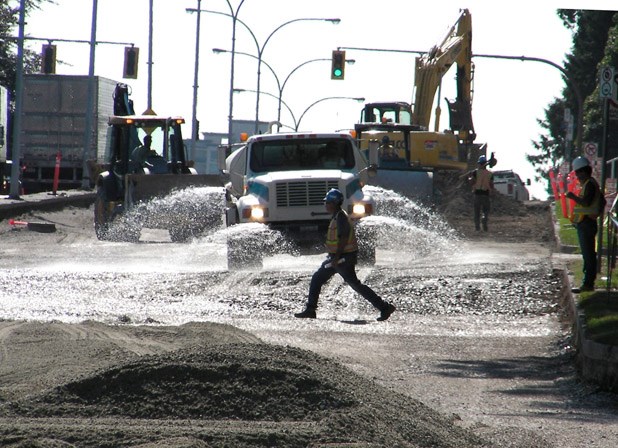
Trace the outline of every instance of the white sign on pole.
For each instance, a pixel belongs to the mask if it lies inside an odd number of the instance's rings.
[[[614,77],[614,68],[606,66],[601,69],[600,76],[599,84],[600,98],[606,98],[610,99],[613,98],[615,88],[614,85],[615,82]]]
[[[596,157],[597,153],[597,144],[595,143],[585,143],[584,146],[584,154],[589,160],[593,157]]]

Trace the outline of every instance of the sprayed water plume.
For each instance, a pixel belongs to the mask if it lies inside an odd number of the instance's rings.
[[[172,241],[184,241],[192,237],[217,230],[221,227],[224,195],[221,188],[215,187],[191,187],[180,190],[175,190],[163,197],[158,197],[146,202],[140,202],[115,221],[110,229],[110,240],[138,241],[141,228],[169,229]]]
[[[293,243],[284,237],[282,233],[264,224],[256,223],[243,223],[224,228],[221,228],[216,231],[201,238],[199,242],[209,244],[234,244],[235,241],[242,242],[243,247],[247,248],[247,257],[251,256],[255,253],[260,253],[264,256],[269,256],[281,253],[294,253],[295,248]]]
[[[381,249],[405,252],[413,258],[420,258],[432,254],[451,251],[459,239],[456,233],[445,221],[442,217],[433,212],[428,208],[412,200],[393,191],[373,186],[367,186],[366,188],[372,195],[376,203],[376,210],[374,215],[363,219],[359,224],[360,233],[369,231],[375,235],[377,247]]]

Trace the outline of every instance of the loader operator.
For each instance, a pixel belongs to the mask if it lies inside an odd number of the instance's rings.
[[[134,149],[131,154],[131,159],[133,162],[135,172],[145,169],[159,174],[167,172],[167,164],[163,158],[155,150],[151,148],[152,142],[152,138],[150,135],[146,135],[143,140],[143,144]]]
[[[306,307],[302,312],[293,315],[298,318],[316,318],[316,311],[319,296],[322,286],[338,273],[348,285],[380,311],[380,315],[376,320],[381,321],[387,320],[396,308],[381,298],[369,287],[361,283],[356,274],[355,269],[358,252],[358,245],[353,224],[347,214],[342,208],[344,197],[339,189],[331,189],[324,199],[326,209],[332,216],[327,233],[326,246],[328,254],[327,258],[313,275],[311,280]]]
[[[474,211],[474,222],[476,231],[480,231],[482,225],[483,231],[488,231],[488,218],[490,210],[490,194],[494,191],[493,174],[487,169],[488,161],[485,155],[481,155],[478,160],[478,168],[470,174],[469,181],[472,185],[472,189],[474,197],[473,203]]]

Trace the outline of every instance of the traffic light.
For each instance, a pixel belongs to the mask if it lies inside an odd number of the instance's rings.
[[[125,47],[124,61],[123,78],[137,79],[138,67],[139,48],[131,46],[132,47]]]
[[[338,80],[343,80],[345,72],[345,51],[333,50],[332,53],[331,79]]]
[[[41,73],[48,74],[55,74],[56,64],[56,45],[49,44],[45,44],[42,46],[41,59]]]

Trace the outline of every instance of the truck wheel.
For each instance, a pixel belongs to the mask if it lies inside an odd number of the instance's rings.
[[[139,239],[141,235],[141,227],[137,224],[131,222],[127,222],[121,219],[122,222],[118,222],[114,223],[114,228],[113,232],[115,241],[124,242],[135,243],[139,242]]]
[[[111,239],[109,238],[111,219],[110,221],[108,202],[106,200],[104,192],[102,187],[98,187],[94,207],[94,223],[95,233],[98,239],[103,241]]]

